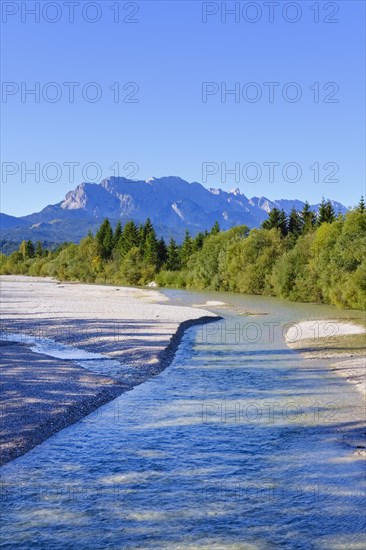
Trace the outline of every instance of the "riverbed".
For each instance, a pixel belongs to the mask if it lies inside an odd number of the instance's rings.
[[[358,438],[364,428],[364,399],[355,387],[329,370],[329,360],[309,361],[286,345],[284,335],[290,324],[310,320],[337,318],[360,323],[363,317],[356,312],[340,312],[333,307],[293,304],[270,298],[237,296],[219,293],[194,293],[179,291],[163,291],[173,304],[195,305],[217,302],[211,309],[225,318],[212,324],[188,328],[170,367],[55,435],[23,456],[2,468],[2,548],[78,549],[278,549],[358,549],[364,547],[366,523],[365,459],[349,441]]]

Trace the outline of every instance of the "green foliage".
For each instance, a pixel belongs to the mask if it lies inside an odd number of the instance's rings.
[[[325,201],[324,197],[323,197],[319,208],[317,220],[318,225],[321,225],[323,223],[331,223],[335,220],[335,216],[334,209],[332,205],[330,200]]]
[[[226,231],[221,231],[217,222],[210,232],[200,233],[193,239],[187,230],[181,247],[172,238],[167,247],[163,238],[158,240],[153,225],[149,219],[139,227],[131,220],[122,227],[118,222],[114,232],[109,221],[105,219],[94,238],[91,233],[78,244],[64,243],[55,250],[48,250],[39,241],[36,246],[30,241],[22,241],[18,250],[9,255],[0,254],[0,273],[5,274],[28,274],[34,276],[51,276],[63,280],[103,283],[144,285],[154,280],[161,286],[231,291],[252,294],[275,295],[291,300],[330,303],[346,308],[363,309],[366,305],[366,212],[363,198],[354,210],[336,218],[331,203],[323,199],[317,218],[307,202],[300,213],[293,208],[287,220],[284,211],[273,209],[260,229],[249,230],[247,226],[238,226]]]
[[[167,250],[166,269],[170,271],[175,271],[179,270],[181,265],[180,260],[180,256],[179,249],[174,239],[172,237],[171,239]]]
[[[306,201],[304,206],[301,212],[300,211],[300,215],[302,222],[302,233],[307,233],[313,229],[315,227],[316,223],[316,214],[312,211],[308,202]]]
[[[193,241],[187,229],[185,236],[181,249],[180,254],[180,261],[182,268],[186,268],[193,252]]]
[[[120,239],[122,235],[122,226],[120,221],[118,221],[115,228],[113,235],[113,249],[116,249],[118,245]]]
[[[303,220],[299,212],[293,207],[290,213],[288,220],[288,232],[296,237],[300,235],[302,233],[303,227]]]
[[[270,212],[268,218],[263,222],[261,227],[264,229],[279,229],[284,237],[288,232],[287,217],[285,212],[274,207]]]
[[[99,249],[99,253],[103,260],[107,260],[111,258],[113,250],[114,245],[113,230],[110,223],[108,219],[106,218],[101,225],[99,229],[96,234],[96,238],[98,245]]]
[[[210,233],[211,235],[215,235],[219,233],[220,231],[220,227],[218,221],[215,221],[215,222],[212,228]]]
[[[139,238],[138,229],[136,225],[133,221],[128,221],[125,225],[122,232],[117,244],[117,250],[119,257],[119,259],[123,259],[130,250],[135,247],[139,246]]]

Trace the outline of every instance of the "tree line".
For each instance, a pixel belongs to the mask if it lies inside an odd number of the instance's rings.
[[[250,230],[245,224],[222,232],[217,221],[210,231],[200,232],[193,238],[187,230],[180,246],[172,237],[167,244],[163,238],[158,238],[150,219],[140,226],[131,220],[122,225],[119,221],[114,229],[108,219],[104,220],[95,235],[89,233],[79,244],[65,243],[55,250],[43,249],[41,242],[23,241],[18,250],[9,255],[1,254],[1,273],[18,273],[36,276],[49,276],[64,280],[98,283],[144,285],[154,280],[161,286],[195,289],[205,289],[278,296],[296,301],[330,303],[340,307],[360,309],[365,308],[366,284],[366,217],[364,201],[362,197],[358,206],[343,215],[335,212],[331,202],[323,199],[318,212],[313,212],[307,202],[301,212],[293,208],[288,216],[283,210],[272,209],[260,228]]]

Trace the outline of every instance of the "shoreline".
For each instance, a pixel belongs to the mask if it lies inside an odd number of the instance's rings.
[[[359,324],[334,320],[317,320],[315,321],[304,321],[293,325],[288,329],[285,339],[287,346],[301,354],[305,359],[310,360],[320,359],[329,361],[329,370],[346,379],[348,383],[352,383],[361,394],[366,397],[366,361],[364,355],[366,332],[365,328]],[[300,330],[300,337],[297,336]]]
[[[68,342],[69,330],[76,338],[78,349],[102,352],[106,359],[117,360],[132,373],[126,381],[123,375],[115,377],[96,374],[69,359],[61,359],[32,351],[30,343],[15,343],[5,339],[0,341],[4,357],[2,372],[3,387],[1,405],[2,416],[0,465],[6,464],[24,454],[51,436],[70,425],[77,422],[106,403],[163,371],[171,364],[185,331],[192,326],[214,322],[222,318],[212,312],[167,304],[164,296],[155,291],[148,290],[146,295],[144,290],[120,287],[94,288],[91,292],[100,294],[101,299],[111,291],[120,291],[113,299],[113,305],[117,301],[123,312],[118,307],[111,310],[111,301],[106,308],[104,301],[99,306],[97,318],[91,301],[86,302],[82,293],[87,285],[72,285],[75,300],[80,297],[79,303],[66,305],[60,292],[69,285],[54,281],[20,277],[16,279],[12,276],[10,281],[1,276],[2,292],[5,296],[2,320],[8,332],[19,333],[19,324],[24,334],[31,334],[44,328],[49,336],[54,336],[56,342]],[[30,307],[30,315],[13,311],[11,306],[17,302],[16,291],[26,292]],[[57,314],[48,319],[49,311],[41,311],[43,288],[54,298]],[[118,334],[110,332],[113,325],[118,325]],[[78,319],[71,318],[76,309],[79,315]],[[70,317],[65,319],[65,312],[69,309]],[[63,330],[56,332],[61,323]],[[89,319],[85,318],[85,312],[89,312]],[[79,312],[84,305],[86,311]],[[42,289],[36,287],[41,282]],[[133,325],[137,318],[139,324]]]

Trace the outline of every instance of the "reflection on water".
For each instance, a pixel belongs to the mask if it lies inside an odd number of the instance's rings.
[[[173,364],[161,374],[106,405],[80,422],[62,431],[27,454],[2,468],[2,548],[79,549],[180,549],[184,548],[251,549],[285,548],[292,549],[354,549],[363,547],[366,527],[365,508],[364,463],[342,443],[342,435],[358,428],[363,405],[360,395],[342,379],[333,376],[323,364],[307,362],[286,347],[280,334],[257,341],[237,337],[226,328],[248,321],[234,315],[219,324],[192,328],[186,333]],[[266,317],[260,323],[302,320],[303,308],[272,307],[275,302],[268,301]],[[255,307],[261,308],[265,302],[258,300]]]

